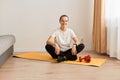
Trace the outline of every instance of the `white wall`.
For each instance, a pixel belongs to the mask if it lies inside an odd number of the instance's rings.
[[[86,46],[85,50],[91,50],[92,48],[92,29],[93,11],[93,0],[0,0],[0,35],[7,34],[14,34],[16,38],[15,48],[15,52],[32,51],[45,51],[45,47],[44,49],[45,43],[48,37],[55,29],[59,27],[59,22],[58,22],[60,15],[65,14],[67,14],[68,15],[70,19],[69,23],[69,27],[73,29],[80,40],[82,37],[84,40],[84,42]]]

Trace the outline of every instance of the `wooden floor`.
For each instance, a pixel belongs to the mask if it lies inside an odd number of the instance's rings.
[[[84,51],[79,54],[82,56],[89,54],[93,57],[95,57],[106,58],[107,60],[102,66],[98,67],[89,66],[79,65],[70,64],[56,63],[47,62],[41,61],[31,60],[16,58],[10,57],[6,63],[2,66],[0,68],[0,80],[120,80],[120,61],[113,58],[109,58],[107,55],[103,55],[97,54],[92,51]]]

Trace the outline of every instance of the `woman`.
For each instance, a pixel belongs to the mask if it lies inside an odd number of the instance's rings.
[[[81,43],[81,45],[77,37],[73,31],[73,30],[67,27],[69,19],[70,18],[66,15],[62,15],[59,20],[60,24],[60,28],[55,31],[48,39],[46,43],[46,46],[45,47],[47,51],[53,58],[57,58],[57,61],[60,62],[67,60],[76,60],[77,58],[77,53],[81,52],[84,48],[84,44]],[[71,46],[72,41],[74,41],[74,44]]]

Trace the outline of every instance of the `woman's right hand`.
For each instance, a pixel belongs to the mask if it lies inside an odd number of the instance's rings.
[[[58,45],[59,44],[55,44],[55,52],[58,56],[60,53],[60,49]]]

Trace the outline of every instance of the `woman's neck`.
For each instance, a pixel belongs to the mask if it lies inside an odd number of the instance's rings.
[[[66,31],[67,30],[67,26],[62,26],[60,28],[62,31]]]

